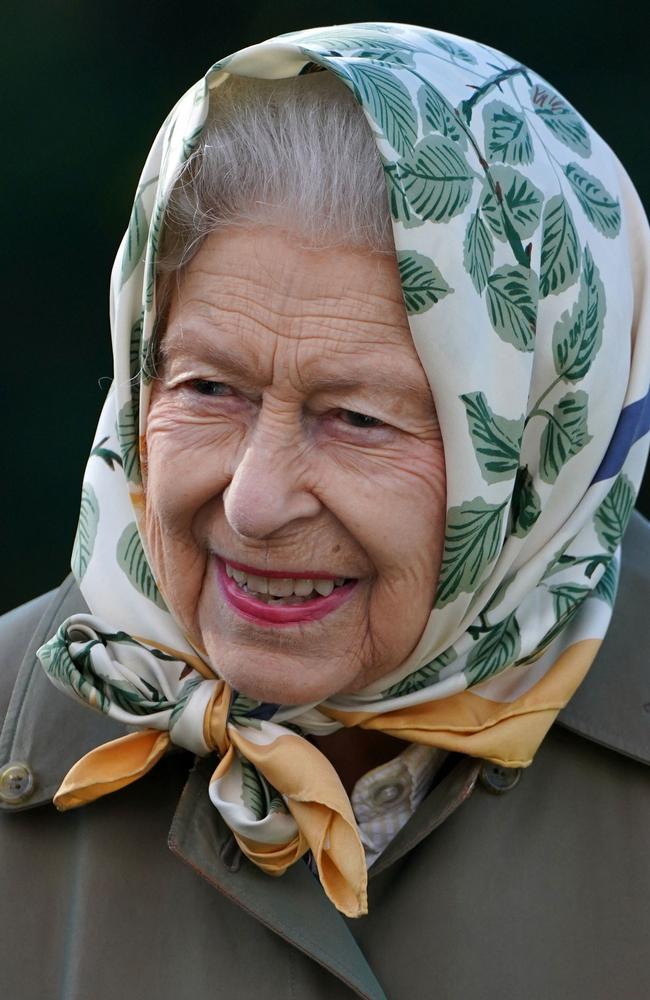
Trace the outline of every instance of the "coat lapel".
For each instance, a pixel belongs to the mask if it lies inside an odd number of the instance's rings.
[[[473,792],[481,766],[481,761],[461,755],[450,770],[426,797],[414,814],[369,869],[369,879],[373,878],[408,853],[419,843],[446,820]]]
[[[208,783],[215,761],[207,759],[200,761],[191,773],[178,805],[170,831],[169,848],[212,885],[267,927],[329,971],[365,1000],[386,1000],[385,995],[343,919],[326,897],[320,885],[304,863],[296,863],[281,878],[271,878],[247,860],[238,849],[232,835],[209,800]]]

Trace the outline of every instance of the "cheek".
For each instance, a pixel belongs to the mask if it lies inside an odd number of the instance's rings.
[[[376,578],[370,592],[367,613],[367,632],[373,652],[373,658],[360,673],[350,690],[356,691],[388,674],[407,658],[419,640],[426,625],[434,602],[443,547],[446,509],[446,482],[442,440],[411,448],[400,467],[386,471],[374,495],[368,494],[367,499],[369,513],[357,536],[375,565]]]
[[[445,522],[446,490],[444,451],[441,438],[422,441],[412,439],[396,449],[373,454],[344,457],[331,468],[328,494],[321,497],[361,545],[372,561],[379,575],[418,577],[421,585],[423,572],[429,576],[437,569],[441,553]]]
[[[205,532],[202,528],[203,514],[210,509],[210,503],[220,496],[227,483],[227,456],[233,452],[233,435],[221,431],[212,424],[184,419],[163,403],[154,401],[148,414],[146,440],[147,462],[145,480],[144,532],[155,575],[166,600],[189,635],[195,634],[195,618],[206,562]]]
[[[163,400],[153,400],[147,420],[146,441],[147,463],[145,481],[146,506],[155,520],[169,531],[189,530],[196,515],[205,505],[222,493],[229,479],[229,470],[235,461],[242,435],[239,428],[225,422],[221,424],[184,415],[179,409]]]

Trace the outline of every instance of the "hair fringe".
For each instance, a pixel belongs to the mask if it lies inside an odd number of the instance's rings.
[[[185,163],[173,187],[163,222],[161,244],[157,264],[157,312],[161,318],[169,307],[174,275],[178,284],[182,272],[210,233],[229,227],[279,226],[312,247],[358,246],[379,253],[395,253],[383,168],[375,140],[358,103],[347,87],[326,70],[292,78],[272,81],[230,76],[212,92],[209,113],[200,144]]]

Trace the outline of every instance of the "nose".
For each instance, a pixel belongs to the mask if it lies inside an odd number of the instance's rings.
[[[245,451],[233,472],[232,478],[223,494],[225,515],[230,526],[238,535],[252,539],[265,539],[298,520],[316,517],[322,505],[308,485],[309,463],[298,434],[287,429],[283,431],[268,431],[261,419],[250,437]]]

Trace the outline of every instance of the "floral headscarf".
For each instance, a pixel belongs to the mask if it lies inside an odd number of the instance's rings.
[[[278,875],[311,848],[325,891],[342,912],[355,916],[366,911],[366,865],[352,809],[334,768],[304,736],[353,725],[515,766],[527,766],[555,717],[585,676],[606,631],[617,586],[619,548],[645,465],[650,429],[650,324],[646,288],[649,258],[647,223],[632,185],[612,152],[562,96],[527,68],[491,48],[428,29],[396,24],[359,24],[293,33],[253,46],[217,63],[180,100],[161,127],[144,168],[110,283],[115,373],[86,471],[72,566],[92,613],[67,619],[38,655],[55,685],[133,728],[133,733],[88,753],[69,773],[54,800],[60,809],[80,805],[132,782],[152,767],[173,742],[199,754],[220,753],[208,793],[246,855],[265,870]],[[444,443],[447,486],[446,538],[435,606],[417,646],[401,667],[359,693],[334,696],[318,706],[266,705],[231,690],[184,636],[160,593],[144,542],[140,444],[146,427],[156,302],[156,260],[168,197],[183,164],[199,143],[209,107],[228,73],[269,79],[290,77],[315,66],[330,71],[352,90],[370,124],[383,162],[399,268],[412,337],[431,387]]]

